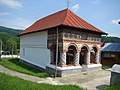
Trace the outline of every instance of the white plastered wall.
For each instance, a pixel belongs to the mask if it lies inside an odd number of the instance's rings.
[[[20,57],[21,59],[33,64],[43,68],[45,68],[45,66],[49,63],[50,57],[50,51],[51,50],[47,49],[47,31],[40,31],[42,32],[38,32],[24,35],[20,36]]]

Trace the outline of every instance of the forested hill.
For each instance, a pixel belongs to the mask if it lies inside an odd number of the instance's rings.
[[[22,30],[9,28],[2,26],[0,26],[0,33],[8,34],[12,36],[17,36],[18,34],[18,33],[22,32]]]
[[[107,36],[108,37],[102,36],[101,39],[102,42],[109,43],[120,43],[120,38],[119,37],[115,37]]]
[[[19,52],[20,43],[19,43],[19,37],[17,36],[18,35],[18,33],[22,32],[22,30],[12,29],[12,28],[7,28],[8,27],[0,26],[0,39],[2,41],[2,51],[9,51],[10,52],[10,55],[12,53],[12,49],[13,49],[13,53],[16,54]],[[1,42],[0,42],[1,43]],[[1,45],[1,44],[0,45]],[[1,51],[1,50],[0,51]]]

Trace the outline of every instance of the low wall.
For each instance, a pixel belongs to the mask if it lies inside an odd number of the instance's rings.
[[[20,58],[20,56],[16,55],[1,55],[1,58]]]

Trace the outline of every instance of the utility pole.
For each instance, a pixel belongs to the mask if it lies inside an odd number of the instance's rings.
[[[57,69],[58,57],[58,28],[57,26],[56,37],[56,59],[55,72],[55,79],[57,76]]]

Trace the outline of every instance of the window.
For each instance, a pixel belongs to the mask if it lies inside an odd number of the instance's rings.
[[[75,33],[74,36],[75,40],[77,37],[77,35]]]
[[[96,38],[96,41],[99,41],[99,38]]]
[[[93,40],[93,37],[91,37],[91,40]]]
[[[100,41],[101,41],[100,37],[99,40]]]
[[[111,57],[115,57],[116,55],[115,54],[111,54]]]
[[[78,35],[78,39],[81,39],[83,37],[80,35]]]
[[[87,37],[87,40],[90,40],[90,37]]]
[[[110,57],[110,54],[109,53],[105,53],[104,52],[103,57]]]
[[[97,41],[97,38],[95,38],[95,41]]]
[[[70,34],[69,37],[72,38],[73,38],[73,34]]]
[[[67,38],[68,38],[68,33],[64,33],[64,37]]]
[[[89,40],[92,40],[91,36],[90,38],[89,36]]]
[[[95,41],[95,37],[93,37],[94,42]]]

